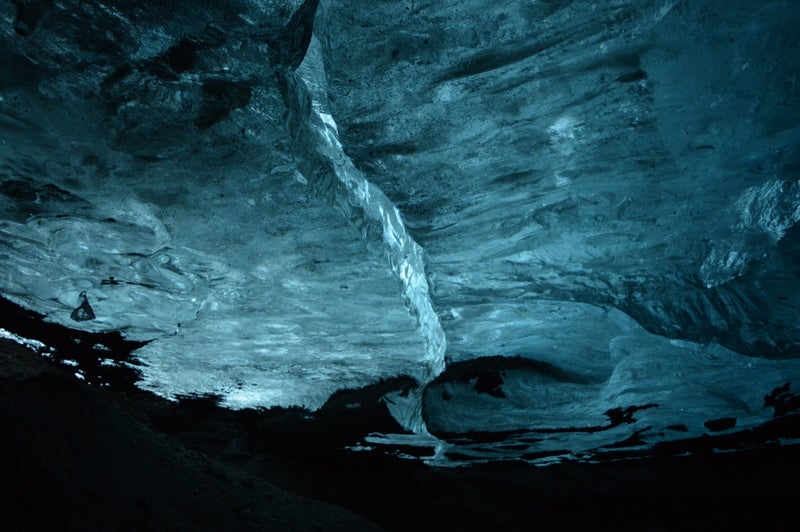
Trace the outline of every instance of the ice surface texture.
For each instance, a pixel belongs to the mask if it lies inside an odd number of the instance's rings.
[[[303,57],[302,41],[286,33],[301,2],[182,2],[168,7],[119,2],[69,2],[49,5],[35,29],[24,37],[14,30],[15,9],[4,2],[2,116],[2,275],[3,293],[63,324],[93,330],[120,330],[131,339],[154,340],[137,354],[147,364],[143,386],[166,395],[216,393],[230,406],[295,405],[319,407],[333,391],[424,368],[425,349],[380,248],[371,251],[359,233],[325,198],[313,195],[295,166],[277,69],[296,69]],[[96,319],[77,322],[69,318],[85,290]]]
[[[284,405],[320,406],[333,391],[404,373],[429,384],[407,399],[389,398],[398,417],[422,415],[432,433],[453,440],[468,434],[522,431],[536,436],[510,446],[523,453],[590,449],[636,436],[642,443],[706,433],[709,421],[734,418],[737,429],[764,421],[775,413],[763,397],[798,376],[800,243],[800,39],[798,2],[636,1],[582,2],[400,1],[350,2],[334,1],[230,2],[139,3],[122,1],[0,2],[0,288],[3,294],[66,325],[154,341],[137,353],[146,364],[144,386],[163,394],[216,393],[234,407]],[[95,319],[70,319],[85,291]],[[472,449],[475,457],[493,457],[496,449]]]

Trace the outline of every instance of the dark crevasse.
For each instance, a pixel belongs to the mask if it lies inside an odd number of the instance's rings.
[[[361,386],[395,375],[413,375],[424,387],[388,396],[386,402],[407,427],[444,438],[436,448],[468,460],[520,457],[535,461],[555,455],[582,458],[609,446],[640,448],[698,436],[751,429],[777,416],[776,396],[790,401],[800,369],[798,362],[798,222],[800,215],[797,3],[675,1],[550,2],[418,1],[357,3],[324,1],[179,3],[171,8],[120,1],[1,3],[3,64],[0,90],[2,294],[60,323],[89,331],[115,331],[148,344],[137,351],[147,388],[167,396],[211,392],[233,407],[295,405],[317,408],[337,389]],[[369,443],[417,441],[406,435],[373,435]],[[73,320],[83,294],[95,319]]]

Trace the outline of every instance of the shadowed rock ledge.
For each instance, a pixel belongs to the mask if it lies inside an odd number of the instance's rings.
[[[626,525],[638,529],[679,529],[747,523],[786,529],[789,517],[780,496],[797,494],[797,489],[783,481],[799,473],[800,453],[797,446],[779,446],[715,455],[715,440],[708,438],[652,456],[595,464],[571,463],[541,468],[518,462],[505,462],[462,468],[432,468],[377,451],[357,453],[341,449],[363,438],[369,430],[398,430],[379,398],[388,391],[411,386],[408,380],[396,379],[359,390],[339,392],[316,414],[302,409],[232,411],[217,407],[213,398],[194,397],[173,403],[130,386],[93,387],[77,380],[64,369],[7,340],[0,340],[0,451],[3,473],[0,514],[4,520],[42,529],[79,527],[86,530],[369,530],[381,527],[394,531],[422,527],[469,530],[491,527],[520,531],[536,521],[542,527]],[[730,500],[738,496],[768,496],[766,509],[758,515]],[[797,422],[786,416],[778,431],[797,430]]]
[[[2,340],[0,361],[0,418],[3,429],[0,447],[3,466],[0,514],[6,523],[16,522],[21,529],[160,530],[373,530],[380,528],[347,510],[283,491],[270,483],[187,447],[155,428],[131,395],[87,386],[7,340]]]

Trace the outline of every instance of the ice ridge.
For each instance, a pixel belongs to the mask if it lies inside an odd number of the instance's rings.
[[[327,98],[327,86],[322,45],[317,35],[312,35],[305,57],[297,69],[287,76],[289,103],[289,131],[298,168],[318,194],[328,196],[352,222],[360,227],[365,238],[374,229],[380,234],[393,271],[401,283],[405,305],[416,319],[418,328],[425,344],[424,363],[416,377],[420,383],[420,390],[387,398],[387,405],[394,416],[404,427],[417,433],[427,434],[421,415],[421,389],[443,371],[447,341],[438,316],[432,304],[429,284],[425,272],[424,250],[409,234],[398,209],[388,197],[358,169],[346,154],[340,140],[336,123],[330,111]],[[318,11],[315,26],[323,18]],[[324,10],[324,0],[317,9]]]

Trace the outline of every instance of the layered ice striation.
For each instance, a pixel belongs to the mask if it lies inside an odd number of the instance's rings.
[[[177,2],[171,5],[86,1],[0,3],[0,289],[5,296],[72,328],[113,331],[150,343],[136,353],[145,364],[142,386],[168,396],[212,392],[232,407],[294,405],[316,408],[334,391],[405,373],[418,379],[419,390],[387,396],[386,403],[405,427],[449,441],[451,455],[473,460],[518,457],[536,461],[557,454],[577,456],[609,446],[645,447],[669,440],[749,429],[787,412],[778,398],[794,397],[800,372],[800,173],[799,5],[795,2],[616,0],[601,3],[468,0],[351,2],[332,0]],[[71,319],[85,292],[95,319]]]

